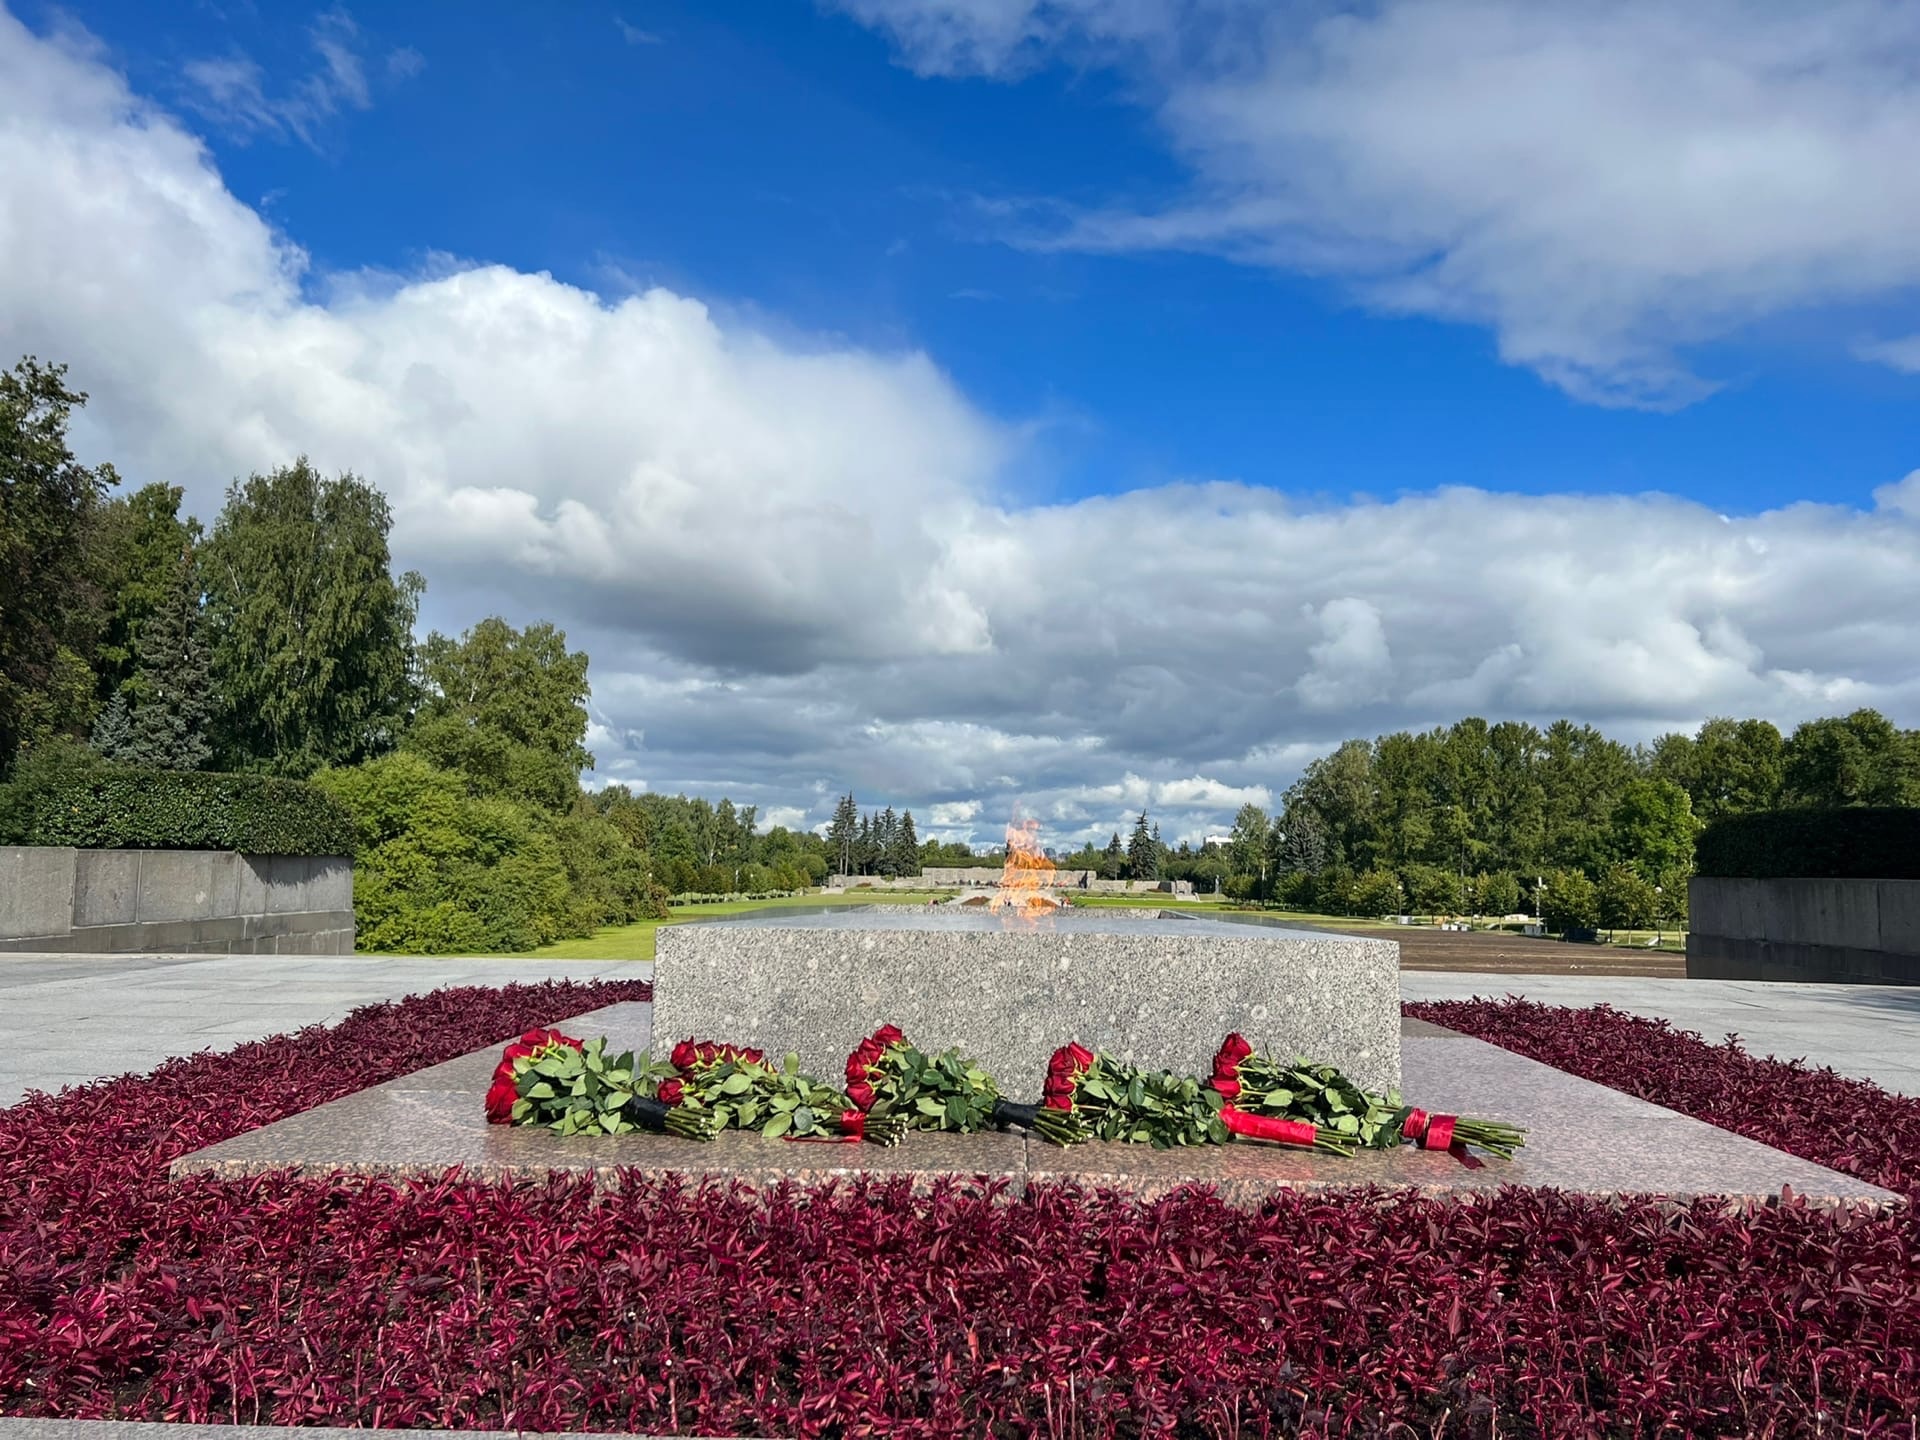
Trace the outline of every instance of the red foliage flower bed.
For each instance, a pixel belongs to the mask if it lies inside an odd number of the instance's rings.
[[[1411,1003],[1405,1013],[1458,1031],[1913,1198],[1920,1198],[1920,1099],[1891,1094],[1868,1082],[1844,1077],[1827,1068],[1750,1056],[1733,1036],[1713,1046],[1693,1032],[1675,1030],[1665,1019],[1639,1017],[1605,1006],[1569,1009],[1512,999]]]
[[[598,1196],[580,1182],[164,1181],[174,1155],[367,1084],[636,993],[630,986],[452,991],[358,1013],[346,1023],[0,1111],[0,1409],[13,1414],[829,1436],[1446,1434],[1900,1434],[1920,1401],[1920,1238],[1910,1217],[1845,1217],[1789,1206],[1742,1218],[1705,1203],[1683,1211],[1517,1190],[1471,1204],[1368,1195],[1288,1196],[1248,1213],[1194,1191],[1148,1206],[1050,1188],[1017,1203],[949,1190],[918,1199],[888,1184],[771,1196],[635,1182]]]

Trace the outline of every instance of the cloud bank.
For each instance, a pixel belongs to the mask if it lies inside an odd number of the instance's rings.
[[[297,244],[232,195],[199,140],[78,41],[42,39],[0,11],[0,344],[66,362],[92,399],[78,440],[90,458],[112,458],[132,483],[179,482],[209,519],[228,480],[301,454],[367,476],[395,500],[398,558],[429,576],[428,620],[447,629],[491,612],[554,619],[593,654],[594,742],[601,777],[742,799],[795,824],[824,821],[838,792],[914,808],[924,833],[994,838],[1017,801],[1058,841],[1102,837],[1148,807],[1171,839],[1220,830],[1242,802],[1270,803],[1313,754],[1346,736],[1461,715],[1581,716],[1631,737],[1719,712],[1796,719],[1871,703],[1912,724],[1920,712],[1920,473],[1887,485],[1870,511],[1808,504],[1740,518],[1661,496],[1518,497],[1452,489],[1342,505],[1304,506],[1258,484],[1209,480],[1034,508],[1008,506],[1026,464],[1017,419],[985,414],[928,356],[774,338],[664,289],[610,297],[500,266],[447,261],[407,277],[315,275]]]
[[[1920,52],[1920,8],[1888,0],[1781,6],[1769,0],[1592,0],[1387,0],[1363,6],[1278,6],[1235,0],[840,0],[840,7],[892,37],[906,62],[925,75],[1016,77],[1053,58],[1129,70],[1194,178],[1189,192],[1154,205],[1119,198],[1108,210],[1031,210],[1013,235],[1021,244],[1089,250],[1194,249],[1345,280],[1370,307],[1489,326],[1503,356],[1588,401],[1664,408],[1691,402],[1714,387],[1686,364],[1685,348],[1771,316],[1910,290],[1920,275]]]

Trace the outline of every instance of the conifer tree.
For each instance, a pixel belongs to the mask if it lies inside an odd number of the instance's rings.
[[[859,827],[859,814],[855,798],[850,791],[838,801],[827,834],[827,847],[837,874],[852,874]]]
[[[124,760],[131,736],[131,714],[124,691],[116,691],[95,722],[89,741],[95,752],[109,760]]]
[[[877,820],[873,836],[876,873],[887,876],[895,875],[897,832],[897,819],[892,807],[887,806]]]
[[[906,876],[918,875],[921,870],[918,839],[915,825],[910,809],[901,815],[895,836],[894,855],[894,874]]]
[[[1138,818],[1129,843],[1127,853],[1129,879],[1152,881],[1158,879],[1160,868],[1159,844],[1149,825],[1147,813],[1143,811]]]
[[[197,770],[204,768],[212,754],[207,734],[212,708],[209,652],[203,635],[202,592],[194,552],[183,550],[169,589],[140,630],[133,687],[142,699],[132,714],[124,760],[154,769]]]

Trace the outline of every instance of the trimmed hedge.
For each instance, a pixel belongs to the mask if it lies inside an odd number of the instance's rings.
[[[103,766],[46,776],[17,799],[14,823],[20,844],[96,848],[232,851],[266,855],[352,855],[355,824],[349,811],[331,796],[304,782],[248,774],[152,771],[116,766]]]
[[[1853,808],[1784,810],[1727,817],[1706,826],[1696,845],[1696,874],[1708,878],[1817,878],[1920,879],[1920,807],[1857,807]]]

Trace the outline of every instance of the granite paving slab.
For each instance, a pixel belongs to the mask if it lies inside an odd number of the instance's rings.
[[[1425,1021],[1407,1020],[1401,1042],[1409,1096],[1431,1110],[1504,1118],[1529,1127],[1529,1143],[1516,1160],[1467,1164],[1452,1155],[1404,1148],[1343,1159],[1280,1147],[1241,1145],[1158,1151],[1142,1146],[1095,1143],[1063,1150],[1019,1133],[964,1135],[915,1134],[899,1147],[766,1141],[757,1135],[726,1134],[708,1145],[653,1134],[564,1140],[543,1129],[486,1125],[480,1099],[500,1052],[496,1045],[369,1089],[180,1158],[170,1174],[236,1177],[281,1170],[431,1177],[457,1166],[489,1180],[573,1172],[610,1187],[629,1174],[799,1185],[860,1176],[908,1178],[917,1190],[945,1182],[1002,1183],[1010,1195],[1037,1183],[1072,1182],[1151,1198],[1192,1182],[1211,1186],[1232,1203],[1254,1204],[1279,1190],[1372,1187],[1462,1197],[1517,1183],[1594,1195],[1724,1196],[1740,1203],[1766,1203],[1787,1188],[1810,1203],[1873,1210],[1905,1203],[1896,1194]],[[646,1048],[651,1034],[651,1005],[629,1002],[574,1017],[561,1027],[583,1039],[605,1033],[617,1048]]]

